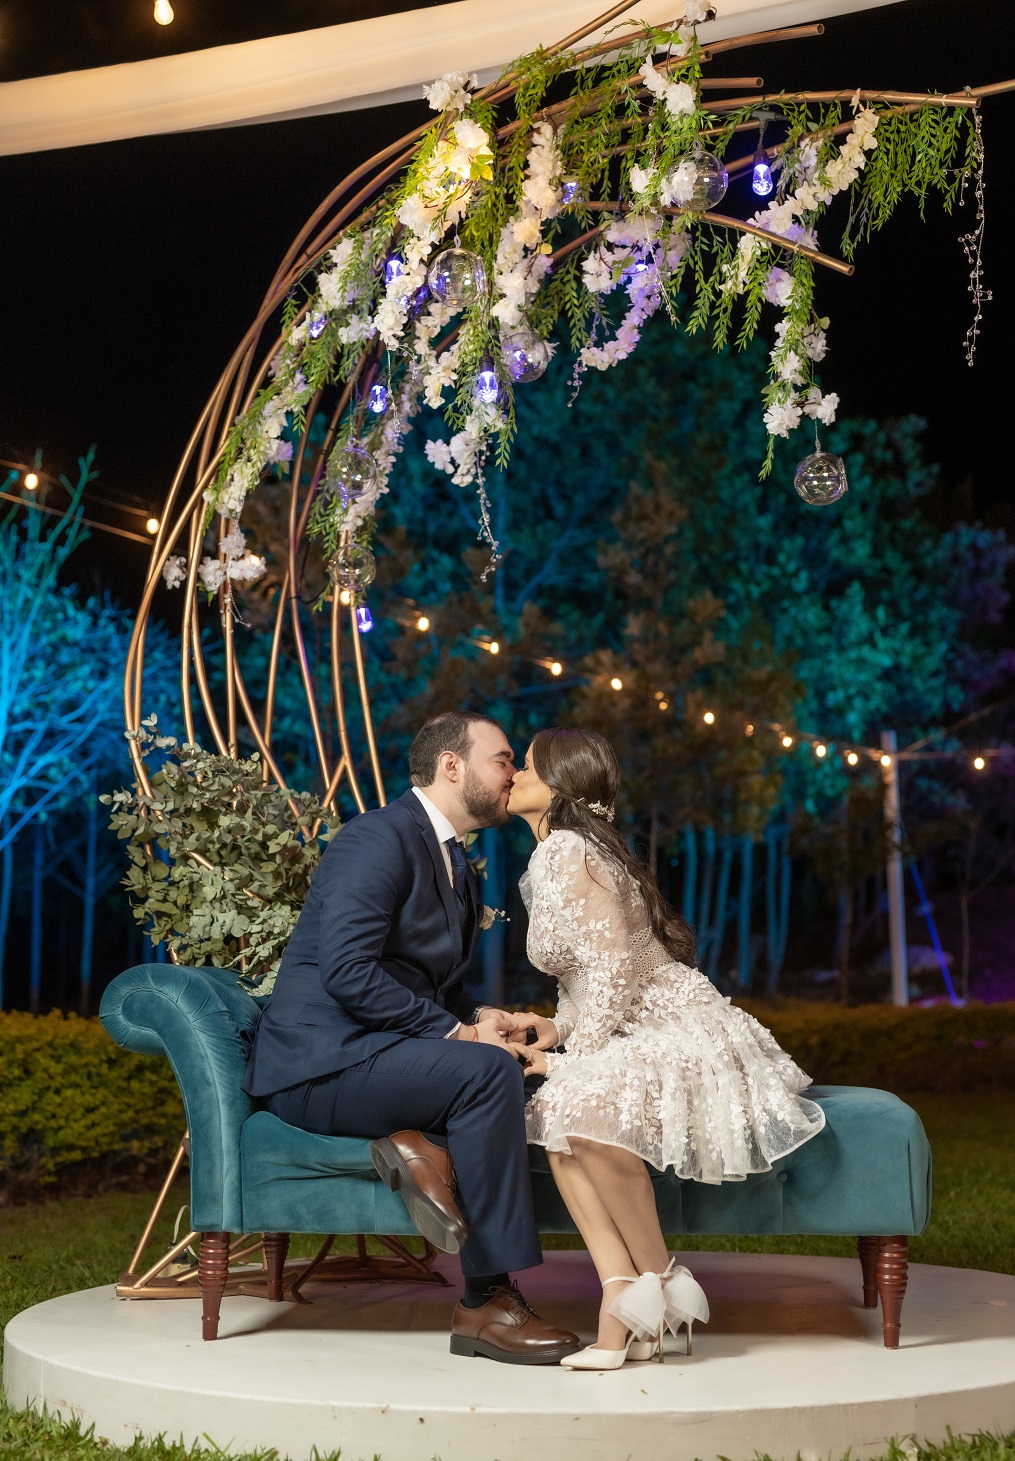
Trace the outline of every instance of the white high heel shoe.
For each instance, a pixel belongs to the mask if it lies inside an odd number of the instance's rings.
[[[578,1370],[612,1370],[621,1368],[627,1359],[648,1359],[655,1351],[655,1343],[638,1340],[631,1332],[623,1349],[607,1349],[592,1345],[563,1358],[560,1362],[562,1367]],[[637,1275],[608,1277],[601,1282],[604,1289],[608,1284],[637,1282]]]
[[[660,1363],[665,1360],[664,1341],[667,1328],[676,1335],[682,1325],[686,1326],[688,1356],[692,1353],[692,1325],[695,1320],[707,1323],[709,1316],[707,1297],[689,1271],[672,1259],[662,1274],[647,1272],[640,1277],[630,1290],[620,1295],[610,1307],[609,1312],[626,1324],[633,1334],[644,1337],[643,1348],[646,1352],[631,1356],[648,1359],[655,1353]],[[634,1350],[629,1340],[628,1351]]]

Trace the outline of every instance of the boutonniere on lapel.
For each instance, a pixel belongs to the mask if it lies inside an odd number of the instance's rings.
[[[478,832],[466,833],[462,840],[469,864],[476,874],[484,879],[488,879],[488,859],[484,856],[468,857],[469,853],[478,840]],[[479,916],[479,931],[486,931],[499,919],[509,922],[504,910],[494,908],[484,904],[481,908]]]

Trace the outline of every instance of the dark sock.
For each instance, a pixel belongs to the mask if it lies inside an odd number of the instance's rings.
[[[478,1308],[487,1303],[497,1288],[510,1285],[510,1277],[506,1272],[483,1276],[464,1276],[465,1291],[461,1304],[467,1308]]]

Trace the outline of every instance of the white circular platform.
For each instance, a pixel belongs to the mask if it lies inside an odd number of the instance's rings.
[[[892,1435],[939,1441],[952,1432],[1015,1428],[1015,1277],[965,1270],[914,1265],[903,1310],[901,1349],[883,1349],[879,1313],[861,1307],[859,1262],[838,1259],[695,1253],[684,1256],[709,1295],[713,1320],[696,1334],[693,1358],[682,1355],[683,1339],[672,1341],[667,1363],[627,1364],[621,1372],[585,1374],[452,1357],[448,1348],[449,1320],[458,1289],[455,1260],[440,1260],[455,1288],[408,1285],[308,1285],[310,1307],[241,1297],[224,1300],[220,1341],[203,1343],[196,1301],[122,1301],[105,1287],[50,1300],[18,1315],[6,1329],[4,1379],[10,1403],[76,1417],[122,1446],[139,1433],[244,1450],[270,1446],[296,1461],[340,1448],[345,1461],[558,1461],[569,1455],[588,1461],[691,1461],[695,1458],[818,1458],[878,1455]],[[525,1293],[543,1316],[591,1336],[598,1296],[594,1275],[585,1253],[550,1253],[543,1268],[523,1275]]]

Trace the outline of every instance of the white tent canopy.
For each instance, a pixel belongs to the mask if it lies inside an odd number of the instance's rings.
[[[422,85],[450,70],[477,72],[484,83],[495,78],[506,63],[542,44],[550,45],[579,29],[606,6],[593,0],[458,0],[449,4],[161,58],[21,80],[0,85],[0,155],[84,145],[145,135],[263,122],[355,109],[420,98]],[[702,39],[721,39],[869,8],[899,0],[720,0],[720,16],[701,28]],[[672,20],[681,0],[640,0],[630,12],[637,21],[661,24]]]

